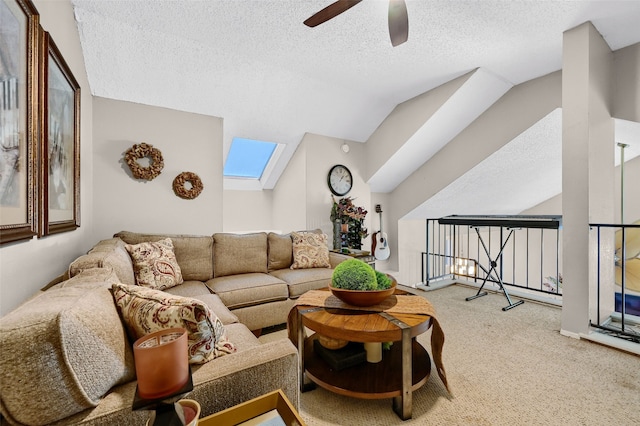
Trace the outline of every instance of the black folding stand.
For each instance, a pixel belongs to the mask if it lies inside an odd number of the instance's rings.
[[[497,261],[502,255],[502,253],[509,239],[513,233],[514,229],[509,229],[509,233],[502,245],[500,251],[494,260],[492,260],[489,252],[477,227],[474,227],[475,230],[486,254],[490,262],[490,266],[489,270],[478,263],[478,266],[484,271],[486,275],[481,286],[476,295],[467,298],[464,300],[469,301],[489,294],[485,291],[482,291],[484,286],[489,278],[495,280],[508,301],[509,305],[501,309],[506,311],[524,303],[523,299],[514,303],[513,303],[501,279],[500,274],[497,273],[496,269],[497,265]],[[495,271],[495,277],[491,274]]]

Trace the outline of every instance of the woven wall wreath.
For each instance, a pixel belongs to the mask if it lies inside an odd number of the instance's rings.
[[[175,177],[173,184],[173,189],[176,195],[184,199],[193,199],[199,196],[203,189],[203,185],[201,179],[195,173],[189,172],[184,172]],[[188,188],[184,185],[188,182],[192,188],[186,189]]]
[[[150,144],[144,143],[139,144],[135,144],[125,152],[125,161],[129,167],[134,177],[138,179],[152,180],[160,174],[164,166],[163,159],[161,152]],[[149,157],[150,162],[149,166],[144,167],[136,160]]]

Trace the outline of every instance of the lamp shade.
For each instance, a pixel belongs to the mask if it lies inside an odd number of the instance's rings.
[[[156,399],[171,395],[178,391],[187,383],[189,376],[187,334],[186,330],[182,328],[173,328],[155,332],[144,336],[135,341],[133,347],[139,397],[146,399]]]

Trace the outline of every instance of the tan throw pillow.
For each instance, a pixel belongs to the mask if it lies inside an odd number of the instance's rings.
[[[181,327],[186,329],[188,333],[188,340],[189,362],[193,364],[203,364],[217,357],[237,351],[235,345],[228,340],[225,327],[221,321],[204,302],[191,298],[176,296],[160,291],[142,287],[117,283],[112,286],[113,296],[121,316],[125,323],[130,337],[134,341],[143,336],[159,330]]]
[[[134,245],[126,245],[126,248],[132,260],[137,284],[141,286],[159,290],[163,290],[182,283],[183,279],[180,267],[177,262],[173,248],[173,244],[170,237],[156,242],[146,242]]]
[[[329,253],[326,234],[320,234],[312,232],[291,232],[293,251],[293,263],[290,268],[295,269],[322,268],[330,268]]]

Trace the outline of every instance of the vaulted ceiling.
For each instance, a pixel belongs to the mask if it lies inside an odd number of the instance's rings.
[[[287,144],[278,164],[265,183],[265,188],[273,188],[304,134],[311,133],[364,143],[397,105],[478,68],[494,82],[498,91],[561,69],[563,32],[590,20],[613,51],[640,42],[640,1],[615,1],[407,0],[409,41],[393,48],[387,31],[387,0],[365,0],[339,16],[313,29],[302,24],[304,20],[334,0],[73,0],[91,90],[93,95],[223,117],[225,153],[232,138],[238,136]],[[518,152],[518,141],[513,146],[485,161],[438,196],[446,200],[461,187],[478,186],[496,161]],[[556,113],[522,135],[527,141],[548,140],[560,147],[561,121]],[[401,182],[394,168],[382,166],[369,181],[373,192],[390,192]],[[432,128],[429,132],[444,135],[417,158],[411,150],[402,155],[413,159],[405,174],[420,166],[451,137],[452,129]],[[640,131],[637,126],[625,122],[616,138],[632,144],[629,158],[640,153]],[[465,100],[470,120],[487,108],[486,96]],[[514,167],[513,176],[503,182],[532,181],[525,168]],[[520,200],[512,209],[517,212],[530,207],[531,200]],[[480,197],[488,196],[483,191],[502,191],[494,185],[474,192]],[[558,177],[561,164],[545,164]],[[537,187],[549,189],[549,182],[540,181]],[[415,145],[428,143],[421,139]],[[485,99],[484,104],[472,99]]]

